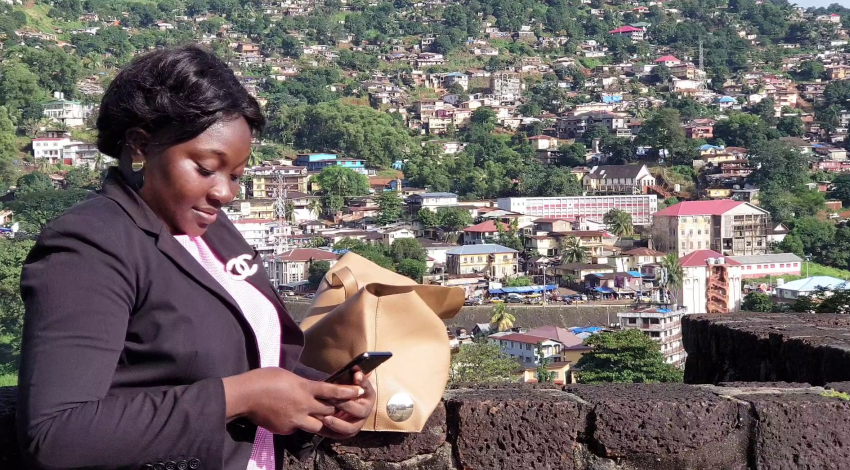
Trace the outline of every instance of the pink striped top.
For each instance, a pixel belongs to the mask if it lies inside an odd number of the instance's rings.
[[[238,280],[225,269],[226,264],[219,260],[202,238],[183,235],[174,236],[181,244],[230,295],[234,299],[253,330],[258,342],[261,367],[279,367],[281,334],[281,328],[276,308],[262,293],[246,280]],[[275,470],[275,458],[272,433],[262,427],[258,428],[247,470]]]

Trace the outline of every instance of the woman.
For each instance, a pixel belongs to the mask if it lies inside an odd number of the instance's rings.
[[[116,76],[103,98],[97,123],[99,150],[120,160],[106,178],[101,192],[69,210],[45,228],[24,267],[21,284],[26,310],[19,388],[19,437],[25,452],[41,468],[166,469],[280,469],[288,434],[301,430],[333,438],[346,438],[358,432],[374,406],[375,391],[359,372],[353,386],[334,385],[315,380],[325,376],[298,363],[304,337],[273,290],[258,257],[220,209],[236,197],[253,139],[265,123],[257,102],[245,90],[228,67],[210,53],[194,46],[149,53],[134,60]]]

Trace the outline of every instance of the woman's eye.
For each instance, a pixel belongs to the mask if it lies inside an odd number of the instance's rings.
[[[215,173],[214,172],[203,167],[199,165],[198,164],[197,169],[198,171],[201,175],[206,177],[211,176]]]

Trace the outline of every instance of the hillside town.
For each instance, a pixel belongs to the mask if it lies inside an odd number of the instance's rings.
[[[19,265],[45,223],[96,189],[113,159],[97,151],[95,127],[99,101],[118,69],[139,53],[189,42],[206,46],[224,59],[263,108],[269,124],[256,140],[236,198],[222,210],[262,259],[275,289],[288,301],[308,301],[325,272],[349,250],[422,283],[463,288],[469,307],[498,306],[500,310],[557,306],[609,306],[616,314],[605,323],[527,327],[503,319],[448,331],[454,348],[483,335],[525,366],[524,379],[533,382],[542,363],[563,383],[572,381],[570,371],[589,348],[584,340],[601,331],[637,329],[657,343],[667,364],[684,367],[680,320],[686,314],[816,309],[817,302],[850,286],[850,9],[837,5],[805,9],[781,0],[566,0],[372,1],[360,0],[204,0],[144,2],[96,0],[12,1],[0,5],[0,223],[5,263]],[[19,316],[16,277],[3,278],[1,316]]]

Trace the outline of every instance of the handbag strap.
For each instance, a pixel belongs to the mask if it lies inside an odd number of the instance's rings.
[[[343,287],[345,294],[345,298],[347,299],[353,296],[359,289],[358,284],[351,270],[347,267],[342,267],[342,268],[331,273],[329,283],[331,287]]]

